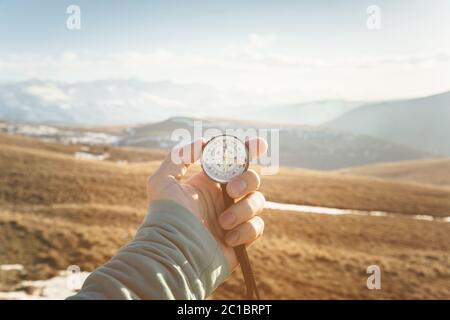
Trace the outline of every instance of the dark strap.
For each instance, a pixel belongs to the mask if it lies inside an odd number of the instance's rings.
[[[246,287],[247,293],[247,299],[253,300],[254,298],[259,301],[260,297],[257,288],[255,277],[252,269],[247,251],[245,245],[240,245],[236,247],[235,246],[234,250],[241,268],[243,275]],[[224,209],[228,208],[234,204],[234,200],[230,197],[226,191],[226,184],[221,184],[222,193],[224,202]]]

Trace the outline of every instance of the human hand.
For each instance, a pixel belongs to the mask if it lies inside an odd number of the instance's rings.
[[[175,201],[191,211],[204,225],[212,234],[223,251],[232,271],[238,264],[233,248],[242,244],[249,245],[262,235],[264,228],[264,220],[257,215],[264,208],[265,198],[258,190],[260,183],[260,178],[255,171],[249,170],[236,177],[227,184],[227,193],[237,202],[225,210],[221,188],[219,184],[209,179],[203,171],[186,180],[182,181],[190,165],[199,159],[203,147],[205,143],[203,138],[181,148],[173,150],[153,175],[148,180],[148,196],[150,202],[163,199]],[[255,138],[245,142],[249,147],[250,159],[258,158],[267,151],[267,142],[260,138]],[[173,161],[179,158],[183,161]]]

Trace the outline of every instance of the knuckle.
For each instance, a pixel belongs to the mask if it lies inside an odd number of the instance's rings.
[[[255,228],[256,234],[256,238],[258,238],[263,234],[265,226],[265,222],[264,221],[261,217],[257,216],[255,218],[255,222],[257,226]]]
[[[247,180],[249,181],[249,185],[253,187],[256,191],[259,187],[261,182],[260,179],[259,175],[254,170],[250,169],[247,172]]]
[[[248,199],[249,199],[249,205],[250,209],[254,212],[258,212],[262,210],[264,208],[265,202],[265,198],[263,194],[261,192],[257,191],[255,192],[253,192]]]
[[[260,202],[262,205],[263,206],[265,205],[266,201],[266,199],[263,193],[259,192],[257,192],[260,200]]]
[[[261,227],[261,231],[264,230],[265,224],[265,222],[263,218],[259,216],[255,217],[257,218],[259,222]]]
[[[261,225],[257,218],[258,217],[255,217],[252,222],[251,225],[251,235],[253,239],[257,238],[260,232],[260,229]]]
[[[251,195],[248,196],[243,203],[244,210],[252,216],[253,214],[257,209],[257,202],[254,197],[252,193]]]

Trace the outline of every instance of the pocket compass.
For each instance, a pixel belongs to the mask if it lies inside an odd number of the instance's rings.
[[[203,170],[210,179],[222,184],[226,184],[235,177],[243,173],[248,169],[249,163],[249,151],[247,145],[236,137],[229,135],[223,135],[212,138],[205,146],[202,153],[201,162]]]
[[[226,190],[226,184],[235,177],[240,175],[248,169],[249,165],[249,150],[247,145],[236,137],[229,135],[220,135],[209,140],[203,149],[201,159],[201,166],[206,175],[212,180],[220,184],[222,191],[224,206],[224,210],[234,204],[234,200],[229,196]],[[255,279],[245,245],[238,245],[234,250],[242,270],[243,275],[247,290],[247,298],[252,300],[254,298],[259,299],[259,294],[257,288]]]

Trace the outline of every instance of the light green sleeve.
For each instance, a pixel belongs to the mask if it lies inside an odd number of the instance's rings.
[[[215,239],[205,227],[190,211],[173,201],[160,200],[155,202],[151,205],[143,223],[138,230],[134,239],[128,244],[119,250],[111,260],[96,270],[88,277],[79,293],[68,299],[205,299],[229,274],[228,263]]]

